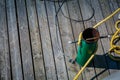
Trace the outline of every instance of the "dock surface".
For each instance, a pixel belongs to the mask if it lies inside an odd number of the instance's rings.
[[[0,80],[72,80],[81,68],[78,64],[73,64],[68,61],[71,59],[75,59],[75,58],[77,54],[77,44],[71,44],[67,43],[70,41],[74,41],[78,40],[78,35],[79,37],[80,32],[84,31],[84,29],[94,26],[97,23],[109,15],[113,12],[120,7],[120,0],[68,0],[66,1],[62,0],[53,2],[52,0],[0,0]],[[109,49],[110,47],[110,42],[111,38],[105,38],[99,39],[98,44],[98,49],[95,57],[90,64],[84,71],[80,77],[79,76],[78,80],[100,80],[112,74],[113,73],[120,71],[120,63],[112,60],[107,56],[105,55]],[[100,33],[100,36],[105,36],[111,34],[113,34],[116,30],[114,26],[115,23],[118,19],[118,14],[116,14],[116,15],[106,22],[101,25],[97,28]]]

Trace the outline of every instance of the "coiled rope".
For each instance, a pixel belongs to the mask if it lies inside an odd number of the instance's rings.
[[[118,28],[118,26],[120,22],[120,20],[119,20],[117,21],[116,21],[115,25],[116,31],[113,35],[110,42],[110,48],[108,52],[109,57],[114,60],[116,61],[120,61],[120,59],[116,58],[109,53],[113,52],[117,54],[120,55],[120,46],[115,45],[114,42],[115,40],[120,38],[119,34],[120,32],[120,28]],[[95,55],[96,54],[92,54],[91,56],[85,64],[74,78],[73,80],[77,80],[78,78],[84,70],[86,67],[94,57]],[[95,28],[96,28],[103,23],[112,17],[120,11],[120,8],[119,8],[107,17],[101,21],[97,23],[97,24],[92,27]],[[80,45],[82,36],[82,32],[81,32],[78,39],[78,45]]]

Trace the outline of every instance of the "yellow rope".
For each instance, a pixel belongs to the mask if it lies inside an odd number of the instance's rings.
[[[101,21],[99,22],[94,26],[92,27],[95,28],[96,28],[103,23],[112,17],[117,13],[120,11],[120,8],[119,8],[110,15]]]
[[[80,45],[82,37],[82,31],[79,35],[78,41],[78,45]]]
[[[120,51],[118,50],[120,50],[120,46],[116,46],[114,43],[114,39],[115,40],[119,38],[120,38],[118,35],[119,32],[120,34],[120,29],[118,27],[119,22],[120,24],[120,20],[119,20],[115,23],[115,27],[117,31],[115,32],[110,42],[110,47],[112,48],[109,49],[109,53],[113,51],[114,53],[115,51],[115,53],[120,55]],[[110,15],[101,21],[97,23],[97,24],[92,27],[95,28],[96,28],[103,23],[112,17],[117,13],[120,11],[120,8],[119,8]],[[74,78],[73,80],[77,80],[80,75],[84,70],[86,67],[94,57],[94,53],[88,60],[78,73]],[[81,32],[78,39],[78,45],[80,45],[82,36],[82,32]],[[113,57],[113,56],[109,54],[109,55],[111,59],[120,61],[120,59],[117,59]]]
[[[118,35],[120,32],[120,28],[118,28],[118,26],[120,22],[120,20],[118,20],[117,22],[116,20],[115,26],[116,30],[117,30],[112,37],[111,41],[110,42],[110,47],[112,48],[109,49],[109,53],[111,52],[115,52],[116,54],[120,55],[120,46],[115,45],[114,42],[115,40],[120,38],[120,36]],[[120,61],[120,59],[116,58],[114,58],[111,54],[108,54],[110,58],[116,61]]]
[[[81,69],[76,76],[75,76],[73,80],[77,80],[80,75],[89,63],[92,59],[93,59],[94,55],[93,53],[86,63]]]

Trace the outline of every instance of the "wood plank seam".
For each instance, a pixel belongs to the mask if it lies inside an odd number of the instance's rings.
[[[47,18],[48,30],[50,35],[50,39],[51,39],[50,26],[49,22],[47,9],[46,4],[47,6],[46,1],[44,1],[45,9]],[[57,74],[57,71],[55,62],[55,58],[53,48],[52,41],[50,41],[52,48],[53,57],[55,68],[55,73]],[[58,76],[56,75],[57,79],[58,80]]]
[[[38,16],[39,11],[38,13],[37,8],[37,4],[36,6],[37,1],[35,0],[35,6],[37,19],[38,27],[39,31],[40,41],[41,41],[42,41],[40,31],[40,26]],[[45,65],[44,57],[43,52],[43,48],[42,50],[43,62],[44,65]],[[44,66],[45,74],[45,79],[47,80],[46,73],[46,71],[45,66]],[[41,46],[42,46],[42,42],[41,42]]]
[[[99,4],[100,4],[100,8],[102,13],[103,19],[104,17],[104,15],[102,7],[102,2],[101,4],[102,0],[100,3],[100,0],[98,0]],[[112,70],[111,71],[109,64],[109,63],[106,57],[105,57],[108,69],[110,70],[108,70],[109,72],[110,75]],[[110,34],[108,30],[108,28],[111,26],[107,26],[107,23],[105,23],[105,27],[107,31],[107,34]],[[104,53],[106,50],[104,49],[104,45],[103,47]],[[109,40],[110,42],[110,38],[108,38]]]
[[[58,34],[55,35],[57,35],[57,41],[59,48],[60,46],[60,44],[61,42],[61,47],[63,47],[58,49],[63,53],[63,57],[65,62],[66,69],[67,71],[67,65],[65,59],[65,55],[64,57],[65,53],[64,55],[63,45],[62,42],[63,44],[62,36],[61,38],[60,25],[58,15],[59,14],[55,15],[56,19],[56,23],[55,21],[56,27],[56,34],[57,32],[58,31],[60,38],[61,39],[59,39],[58,38]],[[54,3],[55,9],[56,14],[58,10],[57,7],[58,4],[60,7],[60,4],[58,3],[59,4]],[[68,79],[69,80],[68,72],[66,71]],[[61,41],[59,43],[59,40]]]

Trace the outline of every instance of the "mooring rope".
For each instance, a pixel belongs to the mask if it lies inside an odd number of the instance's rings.
[[[120,32],[120,28],[118,28],[118,26],[120,22],[120,20],[119,20],[117,21],[116,21],[115,25],[116,31],[113,35],[110,42],[110,48],[108,52],[109,54],[108,54],[110,58],[116,61],[120,61],[120,59],[116,58],[110,54],[112,52],[116,53],[116,54],[120,55],[120,46],[115,45],[114,42],[115,40],[120,38],[120,36],[118,35]],[[108,20],[120,11],[120,8],[119,8],[107,17],[99,22],[95,25],[94,24],[93,28],[96,28],[100,25]],[[77,80],[78,78],[84,70],[86,67],[94,57],[95,54],[92,54],[91,56],[85,64],[74,78],[73,80]],[[82,32],[81,32],[78,39],[78,45],[80,45],[82,37]]]

